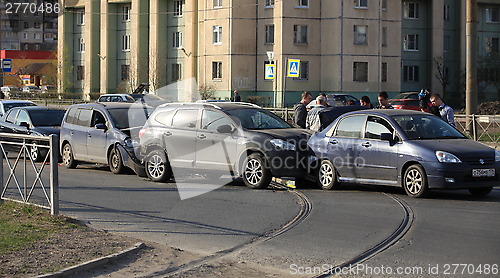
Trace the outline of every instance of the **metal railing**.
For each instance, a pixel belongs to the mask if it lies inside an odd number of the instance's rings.
[[[294,115],[294,109],[292,108],[263,108],[281,117],[282,118],[286,121],[291,123],[292,121],[293,123]]]
[[[30,204],[50,210],[52,215],[59,215],[59,188],[58,179],[59,139],[57,135],[51,135],[47,137],[26,135],[21,135],[6,133],[0,133],[0,187],[1,191],[0,200],[9,200],[17,202]],[[43,175],[47,165],[49,165],[49,176],[47,182],[47,177]],[[22,180],[17,175],[21,172]],[[5,165],[7,170],[5,176],[4,169]],[[48,181],[49,186],[48,191],[46,185]],[[38,156],[32,154],[36,151]],[[42,162],[34,162],[38,160]]]
[[[496,145],[500,145],[500,115],[455,115],[456,128],[460,131],[468,136],[473,140],[491,144]]]

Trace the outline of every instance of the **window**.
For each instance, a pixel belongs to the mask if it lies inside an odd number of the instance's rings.
[[[387,46],[387,27],[382,27],[382,46],[385,47]]]
[[[201,129],[207,130],[208,131],[217,132],[217,128],[224,125],[228,125],[232,126],[232,124],[230,120],[222,113],[216,111],[208,110],[203,110],[202,114],[201,125]]]
[[[39,33],[35,33],[34,35],[34,39],[39,40],[41,39],[41,34]]]
[[[444,52],[448,52],[450,49],[450,36],[445,35],[443,38],[443,50]]]
[[[380,140],[382,132],[383,133],[388,133],[393,134],[394,129],[393,128],[387,121],[381,118],[372,116],[369,116],[366,125],[365,138],[374,139],[378,139]]]
[[[419,67],[417,66],[404,66],[403,78],[405,82],[418,82],[419,80]]]
[[[355,8],[368,8],[368,0],[355,0]]]
[[[367,45],[367,30],[368,26],[364,25],[354,25],[354,44],[359,45]]]
[[[39,22],[35,22],[34,24],[34,28],[37,29],[41,29],[41,23]]]
[[[40,50],[40,45],[38,44],[35,45],[35,50]]]
[[[382,5],[381,3],[382,7],[382,10],[387,10],[387,0],[382,0]]]
[[[67,116],[65,120],[65,122],[70,124],[74,124],[77,118],[76,116],[76,112],[79,110],[77,108],[74,108],[70,109]]]
[[[361,115],[358,115],[354,116],[349,116],[342,119],[338,125],[335,135],[337,136],[355,138],[361,138],[361,133],[365,120],[365,116]]]
[[[275,1],[276,0],[266,0],[265,5],[265,7],[274,7]]]
[[[182,79],[181,64],[177,63],[175,63],[171,65],[172,73],[172,81],[178,81]]]
[[[183,9],[184,1],[174,1],[174,17],[181,17],[183,14]]]
[[[274,25],[266,25],[265,28],[265,44],[274,44]]]
[[[297,44],[307,44],[308,42],[308,33],[307,35],[308,30],[308,26],[302,25],[294,25],[294,43]]]
[[[444,20],[450,20],[450,5],[444,5],[444,14],[443,16]]]
[[[11,110],[8,115],[6,121],[6,122],[13,123],[15,122],[16,116],[18,112],[15,110]]]
[[[88,109],[78,109],[76,117],[76,121],[75,124],[78,125],[82,126],[89,127],[90,125],[92,114],[92,110]]]
[[[102,124],[106,125],[106,119],[104,115],[100,112],[95,110],[94,109],[91,121],[91,127],[92,127],[96,128],[94,127],[98,124]]]
[[[301,7],[309,7],[309,0],[299,0],[298,3],[299,1],[298,6]]]
[[[173,118],[172,125],[172,126],[176,127],[185,128],[195,128],[198,116],[198,110],[192,109],[181,109],[177,111]]]
[[[368,78],[368,63],[366,62],[354,62],[353,65],[353,81],[363,82],[367,82]]]
[[[418,35],[406,35],[408,34],[404,35],[404,50],[408,51],[417,50],[418,50]]]
[[[294,80],[308,80],[309,70],[309,62],[307,61],[302,61],[301,59],[300,64],[299,69],[300,67],[299,76],[298,78],[294,78]]]
[[[85,13],[83,11],[80,11],[76,12],[76,21],[77,25],[84,25],[85,23]]]
[[[500,8],[496,8],[490,7],[492,8],[486,8],[486,22],[491,23],[499,23],[500,21],[499,16],[500,18]]]
[[[24,39],[28,39],[28,34],[26,33],[24,33],[23,36]]]
[[[85,80],[84,79],[84,66],[77,66],[76,71],[77,69],[76,76],[77,81]]]
[[[130,6],[126,5],[127,6],[123,6],[122,11],[122,21],[125,22],[130,21],[130,8],[131,10]]]
[[[173,35],[173,48],[181,48],[182,46],[182,32],[174,32]]]
[[[487,38],[486,41],[486,52],[489,53],[499,53],[500,49],[499,48],[499,38]]]
[[[222,79],[222,62],[212,62],[212,78],[213,80],[217,80]]]
[[[213,0],[213,7],[216,8],[221,8],[222,6],[222,0]]]
[[[85,45],[84,38],[80,38],[79,40],[79,44],[78,51],[81,52],[85,52]]]
[[[29,28],[29,22],[24,22],[24,28]]]
[[[387,82],[387,78],[388,64],[385,62],[383,62],[381,66],[381,82]]]
[[[418,3],[412,2],[407,2],[405,3],[404,4],[404,17],[408,19],[417,19],[419,18],[419,14],[418,11],[419,7]]]
[[[130,37],[131,39],[130,35],[123,35],[122,38],[122,51],[130,51]]]
[[[217,44],[218,45],[222,44],[222,26],[213,26],[213,44]]]
[[[130,66],[128,65],[121,65],[121,80],[129,80]]]

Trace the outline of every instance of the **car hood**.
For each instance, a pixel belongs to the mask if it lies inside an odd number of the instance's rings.
[[[37,132],[43,135],[50,135],[54,134],[59,135],[60,133],[60,128],[59,126],[55,127],[49,126],[46,126],[42,127],[37,127],[33,129],[33,131]]]
[[[495,155],[493,149],[483,144],[477,142],[470,139],[441,139],[437,140],[412,140],[413,144],[420,146],[433,151],[443,151],[448,152],[455,155],[460,158],[485,157],[490,157]]]
[[[281,139],[303,139],[307,140],[312,134],[313,133],[309,130],[298,128],[286,128],[282,129],[271,129],[253,130],[251,131],[261,134],[270,136],[274,138]]]

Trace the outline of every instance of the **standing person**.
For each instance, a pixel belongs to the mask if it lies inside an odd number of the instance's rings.
[[[374,107],[371,103],[371,101],[369,97],[368,96],[364,96],[362,97],[361,97],[360,101],[360,105],[366,107],[373,109]]]
[[[438,94],[433,94],[430,98],[431,103],[439,108],[439,112],[443,120],[454,127],[455,127],[454,112],[452,108],[444,103],[442,100],[441,96]]]
[[[241,97],[238,93],[237,90],[234,90],[233,95],[231,98],[231,101],[234,102],[241,102]]]
[[[300,102],[294,105],[294,123],[298,126],[302,128],[306,128],[306,123],[307,111],[306,107],[312,100],[312,96],[309,92],[305,91],[302,94],[302,98]]]
[[[328,99],[325,93],[320,93],[319,95],[324,97],[325,99],[326,106],[325,104],[326,107],[331,107],[328,103]]]
[[[422,112],[428,112],[429,110],[430,96],[430,92],[427,90],[422,89],[418,95],[419,99],[419,105]]]
[[[321,123],[319,115],[319,111],[320,112],[326,108],[326,99],[324,96],[320,95],[316,98],[316,104],[308,113],[306,119],[306,128],[311,130],[315,132],[319,131],[321,127]]]
[[[378,93],[378,99],[379,105],[375,108],[378,109],[393,109],[393,108],[389,103],[388,96],[387,92],[383,91]]]

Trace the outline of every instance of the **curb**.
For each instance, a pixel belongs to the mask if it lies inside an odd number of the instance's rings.
[[[129,254],[137,251],[145,247],[144,243],[140,242],[131,247],[127,249],[116,253],[89,261],[73,266],[67,268],[56,272],[32,277],[35,278],[48,278],[65,277],[78,272],[88,270],[96,267],[101,266],[110,262],[115,261]]]

